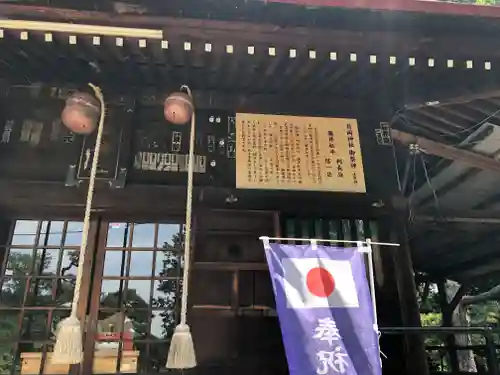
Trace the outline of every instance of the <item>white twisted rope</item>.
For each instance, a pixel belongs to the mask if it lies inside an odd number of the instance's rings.
[[[186,206],[185,232],[184,247],[184,260],[182,293],[181,300],[180,323],[181,325],[185,325],[187,321],[187,312],[188,290],[190,265],[191,247],[192,208],[193,183],[194,165],[195,132],[195,117],[194,108],[193,108],[191,120],[188,165],[187,197]],[[180,88],[186,90],[188,95],[193,99],[191,91],[188,86],[183,86]]]
[[[96,97],[99,101],[101,106],[100,111],[100,115],[96,140],[90,176],[87,196],[85,210],[82,238],[79,257],[78,268],[73,297],[71,315],[73,317],[77,317],[77,310],[79,301],[80,291],[83,274],[83,269],[88,240],[90,221],[91,209],[94,193],[95,181],[96,177],[103,132],[105,115],[105,105],[103,95],[101,89],[93,84],[89,83],[89,85],[93,90]]]

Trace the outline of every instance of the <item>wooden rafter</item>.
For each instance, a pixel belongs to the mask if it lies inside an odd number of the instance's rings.
[[[490,89],[477,92],[473,92],[465,94],[459,96],[455,96],[443,98],[431,98],[428,102],[424,103],[414,104],[410,104],[405,107],[408,110],[416,110],[424,108],[439,108],[457,104],[465,104],[479,100],[485,100],[493,98],[500,97],[500,89],[494,88],[496,89]]]
[[[408,133],[393,129],[391,133],[393,139],[405,145],[413,144],[418,145],[419,149],[423,152],[451,160],[457,161],[479,169],[500,173],[500,162],[488,157],[441,143]]]
[[[162,28],[167,39],[172,39],[176,37],[214,41],[229,41],[245,43],[258,41],[266,43],[288,45],[293,41],[298,45],[314,46],[318,48],[331,49],[333,39],[337,48],[349,50],[364,50],[368,53],[373,52],[373,46],[377,46],[377,51],[417,56],[429,56],[429,51],[441,56],[457,56],[456,45],[467,46],[467,56],[484,57],[492,55],[491,47],[498,39],[494,36],[483,36],[479,38],[472,36],[435,36],[431,39],[418,35],[410,35],[384,31],[372,31],[368,33],[360,33],[356,31],[315,29],[300,27],[282,27],[273,25],[239,21],[227,21],[198,19],[176,18],[163,16],[137,15],[119,15],[96,11],[81,11],[42,6],[30,6],[14,4],[0,3],[0,18],[15,19],[37,19],[37,20],[133,27]],[[424,59],[417,59],[417,65],[424,64]],[[446,62],[436,60],[436,67]],[[420,1],[410,1],[415,4]]]
[[[457,210],[441,209],[439,213],[439,217],[436,217],[432,211],[417,211],[414,219],[418,222],[429,222],[436,223],[436,221],[449,223],[480,224],[500,224],[500,210],[483,209],[473,210]]]
[[[456,4],[448,2],[434,1],[404,0],[357,0],[353,1],[333,0],[266,0],[272,3],[282,3],[312,7],[334,7],[352,9],[366,9],[384,11],[411,12],[452,15],[457,16],[469,16],[495,18],[500,18],[500,7],[479,6],[468,4]]]

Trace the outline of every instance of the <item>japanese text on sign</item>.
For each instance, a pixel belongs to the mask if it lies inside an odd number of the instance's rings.
[[[318,319],[313,338],[324,344],[316,354],[318,362],[316,372],[318,375],[339,374],[345,374],[349,367],[348,356],[341,344],[341,337],[335,321],[330,317],[321,319]]]
[[[236,117],[236,187],[248,189],[271,189],[354,192],[366,192],[357,121],[353,119],[284,116],[274,115],[248,114],[238,113]]]

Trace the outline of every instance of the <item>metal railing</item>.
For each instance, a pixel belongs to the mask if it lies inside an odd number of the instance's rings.
[[[496,342],[495,336],[500,336],[500,331],[485,327],[385,327],[379,329],[383,335],[398,335],[403,336],[414,335],[419,336],[423,339],[431,337],[446,337],[442,341],[442,345],[425,345],[429,363],[432,358],[432,353],[437,351],[443,360],[445,356],[449,357],[446,364],[442,363],[435,368],[430,369],[432,374],[447,373],[451,374],[468,373],[459,370],[458,357],[457,353],[460,351],[472,351],[475,363],[484,359],[484,366],[477,366],[477,372],[469,372],[481,374],[500,375],[499,363],[500,359],[497,352],[500,347]],[[478,345],[456,345],[454,339],[458,335],[480,335],[484,344]]]

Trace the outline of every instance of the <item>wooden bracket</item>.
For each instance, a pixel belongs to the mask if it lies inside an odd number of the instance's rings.
[[[430,140],[408,133],[393,129],[392,128],[391,133],[392,138],[405,145],[417,144],[419,148],[423,152],[451,160],[457,161],[482,170],[487,170],[500,173],[500,162],[493,159],[492,158],[444,144]]]

